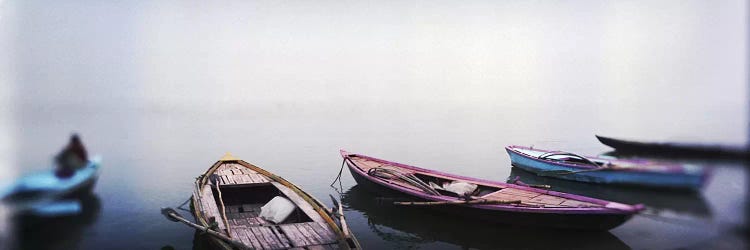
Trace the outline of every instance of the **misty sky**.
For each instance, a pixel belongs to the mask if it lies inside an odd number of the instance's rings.
[[[564,112],[571,107],[583,107],[587,118],[617,112],[633,115],[642,112],[657,123],[673,121],[691,124],[703,119],[716,121],[695,126],[696,131],[709,129],[728,133],[720,139],[747,137],[747,45],[746,5],[744,1],[436,1],[221,1],[3,1],[0,7],[0,45],[3,118],[0,124],[8,139],[1,156],[12,155],[13,140],[23,140],[17,119],[27,114],[53,112],[58,109],[85,110],[88,105],[111,106],[114,113],[124,110],[227,110],[239,112],[282,106],[324,112],[343,102],[365,110],[386,107],[409,110],[414,107],[429,108],[481,109],[489,107],[540,112]],[[630,123],[647,128],[650,122],[646,119]]]

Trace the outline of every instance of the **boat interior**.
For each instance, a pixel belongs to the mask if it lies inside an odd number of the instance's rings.
[[[242,165],[236,162],[222,162],[209,179],[210,181],[201,189],[200,200],[200,210],[209,224],[214,223],[221,231],[228,232],[229,237],[242,242],[246,245],[255,249],[284,249],[288,248],[307,249],[339,249],[339,238],[322,217],[302,196],[288,187]],[[262,206],[272,203],[275,197],[282,197],[293,204],[293,210],[283,220],[276,223],[270,218],[261,217]],[[268,205],[273,209],[274,205]],[[278,214],[278,211],[270,214]]]
[[[491,200],[520,201],[519,203],[505,204],[503,206],[539,207],[552,208],[571,208],[594,207],[603,207],[603,205],[557,196],[548,194],[545,190],[537,192],[506,185],[501,185],[477,181],[472,181],[441,175],[437,173],[430,173],[422,171],[417,171],[385,162],[357,156],[348,156],[354,164],[364,172],[381,179],[393,185],[397,185],[401,187],[423,192],[430,192],[413,181],[405,180],[397,175],[413,176],[425,183],[435,187],[428,183],[434,183],[438,186],[444,186],[450,183],[464,182],[476,185],[476,189],[472,190],[469,195],[452,193],[436,190],[440,195],[464,198],[477,199],[479,198]],[[386,169],[397,171],[396,175],[388,175],[378,174],[378,169]]]

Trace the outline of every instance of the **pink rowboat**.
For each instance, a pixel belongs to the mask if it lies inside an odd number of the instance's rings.
[[[620,225],[644,209],[643,205],[630,205],[565,193],[519,185],[460,176],[351,153],[341,150],[341,155],[358,185],[377,193],[386,195],[395,194],[402,195],[431,209],[435,209],[451,214],[495,223],[519,225],[533,227],[543,227],[588,230],[608,230]],[[425,183],[429,187],[443,186],[448,183],[476,184],[476,189],[469,194],[457,195],[445,191],[426,188]]]

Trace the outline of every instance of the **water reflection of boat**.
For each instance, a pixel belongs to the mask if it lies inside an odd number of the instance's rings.
[[[515,167],[513,167],[508,182],[512,182],[517,178],[524,183],[532,185],[549,185],[551,190],[582,195],[597,198],[605,198],[614,201],[628,204],[637,203],[642,203],[652,210],[666,210],[678,213],[705,218],[711,216],[711,212],[708,204],[700,192],[696,192],[673,190],[656,190],[636,187],[608,186],[564,180],[559,179],[542,177]]]
[[[81,205],[81,213],[67,216],[50,217],[30,215],[20,215],[14,218],[14,231],[17,239],[18,249],[77,249],[79,243],[83,237],[84,230],[98,219],[100,213],[101,205],[100,199],[95,194],[90,193],[75,198]]]
[[[554,242],[555,248],[564,249],[601,249],[601,246],[607,246],[607,249],[631,249],[627,245],[615,236],[608,232],[541,229],[535,229],[507,226],[500,226],[488,223],[478,223],[474,220],[468,220],[447,216],[435,211],[423,209],[404,209],[404,207],[392,205],[388,202],[381,202],[376,195],[357,185],[348,190],[343,194],[342,201],[347,208],[360,212],[367,219],[369,229],[381,238],[394,244],[400,249],[415,248],[420,245],[435,242],[443,242],[467,248],[488,249],[549,249],[550,242]],[[356,227],[361,225],[351,224]]]

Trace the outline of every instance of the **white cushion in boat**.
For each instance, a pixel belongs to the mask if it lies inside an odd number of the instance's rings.
[[[476,190],[477,186],[476,184],[458,181],[453,181],[455,182],[448,183],[444,183],[443,185],[443,189],[461,195],[465,195],[470,194]]]
[[[261,211],[260,215],[264,220],[272,221],[277,224],[283,221],[295,210],[296,206],[292,202],[285,198],[280,196],[276,196],[263,206],[261,207]]]

